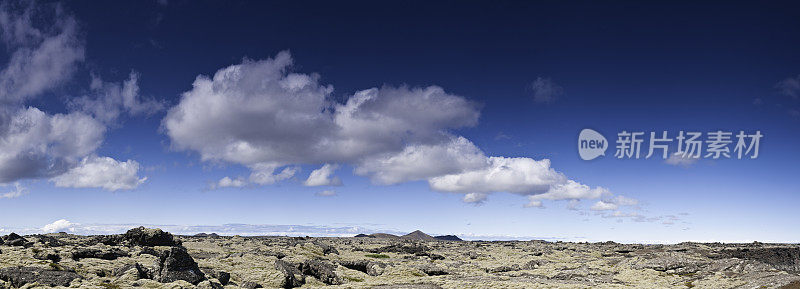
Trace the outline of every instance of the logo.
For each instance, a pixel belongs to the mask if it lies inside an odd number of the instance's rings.
[[[596,158],[600,156],[604,156],[605,152],[608,147],[608,141],[604,136],[597,132],[591,129],[583,129],[580,133],[578,139],[578,150],[580,157],[584,160],[591,160]]]

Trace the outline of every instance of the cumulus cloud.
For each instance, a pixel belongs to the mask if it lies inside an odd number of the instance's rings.
[[[10,114],[0,114],[2,131],[0,135],[0,182],[8,182],[26,178],[33,178],[57,175],[65,171],[76,163],[83,157],[94,151],[101,143],[106,129],[103,125],[89,116],[81,113],[59,114],[49,115],[34,107],[22,108]]]
[[[335,186],[342,185],[341,180],[337,177],[331,175],[338,169],[338,165],[333,164],[325,164],[320,168],[312,171],[308,178],[304,183],[304,185],[309,186]]]
[[[211,78],[200,76],[194,82],[193,89],[183,94],[180,103],[169,110],[163,122],[163,126],[175,149],[197,151],[203,160],[220,160],[249,166],[275,166],[295,164],[359,163],[372,156],[400,152],[409,144],[435,144],[449,141],[446,130],[476,124],[479,113],[476,105],[458,96],[447,94],[443,89],[433,86],[424,88],[392,87],[374,88],[357,92],[344,103],[337,103],[331,100],[332,86],[319,84],[319,75],[288,72],[293,61],[288,52],[281,52],[274,58],[261,61],[246,61],[220,70]]]
[[[57,187],[86,188],[102,188],[109,191],[126,190],[130,190],[135,188],[146,181],[147,177],[141,178],[138,177],[139,163],[132,160],[121,162],[109,157],[104,157],[90,156],[83,159],[78,166],[69,169],[66,173],[56,176],[51,179]]]
[[[37,6],[32,2],[16,3],[4,2],[0,7],[0,35],[9,53],[8,62],[0,73],[0,103],[7,105],[18,104],[27,99],[40,94],[60,84],[69,79],[77,64],[84,59],[84,44],[78,36],[77,22],[71,17],[63,13],[61,7],[57,5],[47,5]]]
[[[533,92],[533,98],[535,102],[546,103],[550,103],[556,101],[563,93],[563,88],[553,82],[551,79],[539,77],[531,84],[531,88]]]
[[[7,198],[16,198],[21,196],[27,193],[27,189],[23,187],[20,183],[17,182],[13,184],[13,187],[11,191],[0,193],[0,199]],[[2,187],[6,187],[9,185],[0,185]]]
[[[315,195],[317,196],[324,197],[336,196],[337,194],[337,192],[333,190],[324,190],[319,192],[318,191]]]
[[[441,175],[461,172],[468,169],[476,169],[483,168],[488,164],[488,160],[480,149],[464,137],[452,137],[444,143],[409,145],[399,152],[382,154],[368,157],[360,161],[356,166],[355,173],[359,175],[369,176],[375,183],[384,184],[394,184],[411,181],[422,180]]]
[[[368,177],[377,184],[394,184],[427,179],[432,190],[465,194],[465,202],[480,202],[493,192],[506,192],[535,197],[530,201],[597,198],[609,191],[603,188],[593,188],[573,181],[550,167],[550,161],[524,158],[488,157],[469,140],[456,134],[454,130],[476,125],[480,116],[479,105],[460,96],[451,94],[437,86],[420,87],[386,86],[358,91],[342,101],[332,99],[333,86],[321,84],[319,75],[292,72],[293,59],[288,52],[281,52],[273,58],[259,61],[248,60],[218,70],[212,77],[197,76],[191,90],[183,93],[180,102],[169,110],[162,122],[163,131],[170,137],[173,149],[197,152],[203,161],[220,161],[243,165],[252,171],[248,181],[259,184],[270,184],[293,177],[299,165],[323,165],[311,173],[304,184],[309,186],[334,185],[340,183],[332,176],[337,164],[351,164],[355,174]],[[561,88],[546,79],[539,78],[533,85],[538,100],[550,101],[561,94]]]
[[[243,187],[247,185],[247,181],[243,178],[239,177],[235,178],[231,178],[226,176],[219,180],[216,185],[211,188],[215,188],[236,187]]]
[[[550,167],[550,161],[546,159],[538,161],[528,158],[489,157],[489,166],[474,170],[470,170],[456,174],[451,174],[432,178],[428,181],[432,189],[443,192],[476,193],[505,192],[528,195],[548,192],[551,187],[566,182],[566,177]]]
[[[791,97],[797,99],[800,95],[800,74],[796,77],[792,78],[787,78],[779,82],[774,87],[779,90],[783,94]]]
[[[69,106],[76,110],[85,112],[106,123],[112,123],[124,113],[127,113],[132,116],[139,115],[149,115],[164,109],[164,104],[153,99],[145,98],[139,94],[139,88],[138,84],[139,74],[135,72],[131,72],[128,79],[121,83],[105,82],[97,76],[93,76],[90,84],[91,94],[75,98],[69,101]]]
[[[684,156],[684,154],[680,152],[678,152],[671,154],[665,161],[666,164],[687,167],[692,165],[697,162],[699,158],[692,157],[688,155]]]
[[[482,203],[487,199],[488,195],[485,193],[466,193],[462,199],[465,203],[481,204]]]
[[[68,231],[75,232],[75,227],[80,226],[80,224],[74,223],[64,219],[60,219],[44,226],[43,226],[41,230],[46,233],[61,232]]]

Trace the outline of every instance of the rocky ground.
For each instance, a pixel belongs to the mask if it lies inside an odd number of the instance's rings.
[[[431,237],[419,231],[402,237],[385,234],[363,235],[351,238],[223,237],[215,235],[175,236],[157,229],[136,228],[122,235],[80,236],[65,233],[22,236],[11,234],[0,238],[0,288],[72,287],[77,288],[380,288],[432,289],[443,288],[771,288],[800,289],[800,245],[750,243],[746,244],[686,243],[671,245],[637,245],[612,243],[572,243],[536,241],[502,242],[459,241],[455,236]]]

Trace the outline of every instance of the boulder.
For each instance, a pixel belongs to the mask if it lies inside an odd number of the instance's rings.
[[[57,263],[61,261],[61,256],[53,252],[41,251],[40,252],[36,252],[33,257],[38,260],[45,260],[50,261],[54,263]]]
[[[729,257],[757,261],[772,265],[775,269],[791,272],[800,272],[800,248],[796,247],[757,247],[755,248],[744,248],[728,249],[722,250],[722,254]]]
[[[10,283],[15,287],[20,287],[30,283],[37,283],[48,286],[60,286],[65,287],[69,286],[72,281],[81,277],[77,273],[69,271],[59,271],[35,267],[11,267],[0,269],[0,280]]]
[[[138,263],[132,263],[134,264],[129,264],[122,267],[118,268],[113,271],[113,275],[117,277],[123,276],[130,271],[135,270],[133,273],[136,279],[146,279],[150,277],[148,270]]]
[[[202,268],[202,270],[206,275],[216,279],[220,282],[221,285],[226,285],[229,283],[231,275],[225,271],[217,270],[209,268]]]
[[[23,246],[27,244],[28,242],[26,239],[21,236],[17,234],[12,232],[12,233],[4,237],[3,236],[4,244],[4,245],[9,246]]]
[[[164,251],[159,254],[159,259],[154,266],[153,279],[163,283],[169,283],[179,280],[183,280],[195,285],[206,279],[204,274],[199,268],[197,264],[184,248],[178,247],[171,247],[170,249]]]
[[[313,242],[313,244],[314,244],[322,249],[324,255],[327,255],[332,253],[337,254],[338,256],[339,252],[336,248],[331,245],[319,242]]]
[[[298,267],[300,266],[281,260],[276,260],[275,265],[275,269],[282,273],[284,277],[282,281],[280,286],[283,288],[290,288],[299,287],[305,284],[305,277]]]
[[[242,287],[240,288],[248,289],[263,288],[260,284],[253,282],[246,282],[240,286]]]
[[[327,262],[320,260],[308,260],[302,264],[301,270],[303,274],[313,276],[324,283],[330,285],[335,285],[342,284],[341,279],[336,275],[335,270],[335,266]]]
[[[354,260],[350,261],[342,261],[338,263],[347,268],[363,272],[371,276],[377,276],[382,274],[387,265],[385,263],[369,260]]]
[[[75,249],[72,253],[72,260],[79,260],[85,258],[91,258],[107,260],[114,260],[120,257],[127,257],[130,255],[128,253],[118,248],[106,249],[80,248],[82,249]]]
[[[127,241],[130,245],[149,246],[176,246],[180,245],[180,242],[175,240],[172,234],[165,232],[160,229],[148,229],[150,228],[141,227],[135,228],[128,231],[123,235],[124,240]]]

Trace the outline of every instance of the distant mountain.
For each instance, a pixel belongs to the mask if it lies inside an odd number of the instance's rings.
[[[463,241],[462,239],[455,235],[444,235],[440,236],[435,236],[434,238],[438,240],[449,241]]]
[[[384,233],[376,233],[368,235],[373,238],[392,239],[396,239],[401,237],[395,235]]]
[[[374,237],[369,235],[363,234],[357,234],[359,235],[355,235],[354,237],[359,238],[374,238]]]
[[[433,237],[418,230],[415,231],[410,233],[406,235],[400,237],[401,239],[412,240],[432,241],[436,241],[437,239]]]

